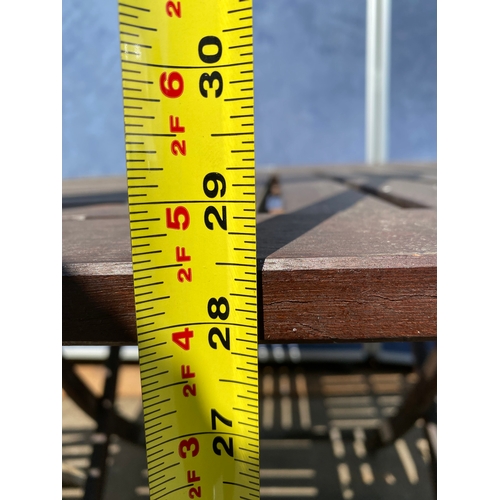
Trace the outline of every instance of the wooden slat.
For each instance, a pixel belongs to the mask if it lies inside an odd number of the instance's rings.
[[[325,179],[320,184],[313,178],[294,178],[290,174],[282,176],[282,190],[287,203],[294,211],[258,223],[258,250],[259,266],[262,271],[262,311],[263,339],[270,341],[292,342],[296,340],[400,340],[420,338],[432,338],[436,333],[434,306],[435,302],[436,260],[436,214],[434,210],[403,209],[385,201]]]
[[[112,176],[110,177],[68,179],[64,180],[62,186],[62,202],[63,208],[72,207],[79,207],[99,204],[100,203],[116,203],[127,204],[127,182],[125,176]]]
[[[286,212],[278,215],[259,214],[257,224],[260,331],[260,341],[265,342],[413,340],[436,338],[436,209],[402,208],[391,202],[332,180],[348,170],[351,178],[366,178],[366,166],[314,169],[291,169],[278,171]],[[124,179],[86,179],[80,184],[76,181],[63,183],[63,197],[66,207],[63,211],[63,344],[134,344],[136,340],[127,202],[116,203],[124,185]],[[434,167],[403,166],[378,168],[391,182],[390,173],[399,178],[404,174],[429,188],[426,195],[432,200]],[[274,172],[266,171],[260,182],[261,188]]]
[[[436,208],[436,198],[437,178],[435,165],[423,164],[425,165],[396,165],[392,166],[382,165],[370,167],[355,168],[339,167],[332,167],[323,170],[320,174],[338,181],[350,187],[356,188],[385,200],[397,206],[411,208]]]
[[[436,185],[432,185],[426,180],[419,183],[420,179],[394,179],[386,176],[370,175],[365,175],[358,177],[333,177],[337,182],[341,182],[352,188],[356,188],[364,192],[371,194],[403,208],[427,208],[436,207]]]

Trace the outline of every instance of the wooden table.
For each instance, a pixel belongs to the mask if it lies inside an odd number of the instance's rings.
[[[260,325],[259,342],[346,342],[431,340],[436,338],[436,164],[392,164],[377,166],[353,165],[257,170],[257,205],[263,205],[271,175],[278,175],[285,211],[281,214],[259,213],[257,219],[258,286]],[[63,180],[63,345],[136,345],[131,254],[125,177]]]
[[[371,167],[359,165],[314,168],[262,169],[257,171],[257,247],[258,269],[259,342],[354,342],[404,340],[426,340],[436,338],[436,165],[405,165]],[[93,446],[91,468],[100,470],[100,475],[87,477],[85,498],[101,498],[105,480],[107,452],[111,433],[142,445],[143,429],[136,423],[127,421],[115,409],[113,404],[119,361],[119,345],[136,344],[133,285],[126,185],[125,177],[69,180],[63,181],[63,345],[112,345],[106,365],[109,373],[101,397],[97,397],[76,374],[74,364],[63,357],[63,387],[77,405],[97,422],[97,430],[105,439]],[[427,410],[436,393],[436,364],[434,355],[423,365],[419,382],[395,416],[388,419],[366,442],[371,450],[387,445],[405,433]],[[278,176],[284,213],[262,213],[274,175]]]

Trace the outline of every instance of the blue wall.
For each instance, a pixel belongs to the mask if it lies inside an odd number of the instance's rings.
[[[363,0],[254,0],[254,37],[256,152],[256,166],[270,164],[291,165],[364,161],[365,156],[364,101],[366,4]],[[63,0],[63,177],[124,174],[125,170],[117,2],[113,0]],[[404,0],[393,2],[390,131],[390,160],[434,160],[436,156],[436,0]]]
[[[407,159],[436,160],[436,139],[437,131],[436,114],[437,46],[436,41],[437,23],[436,0],[394,0],[392,13],[391,68],[390,147],[390,158],[394,160]]]

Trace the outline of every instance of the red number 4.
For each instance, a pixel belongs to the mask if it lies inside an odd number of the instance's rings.
[[[194,336],[194,332],[187,327],[186,327],[184,331],[172,333],[172,341],[184,350],[190,350],[190,339]]]

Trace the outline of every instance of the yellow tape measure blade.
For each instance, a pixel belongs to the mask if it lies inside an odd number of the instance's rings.
[[[150,490],[151,498],[259,498],[259,458],[256,257],[252,15],[251,1],[189,3],[182,0],[148,4],[134,0],[119,4],[127,171],[134,285]]]

